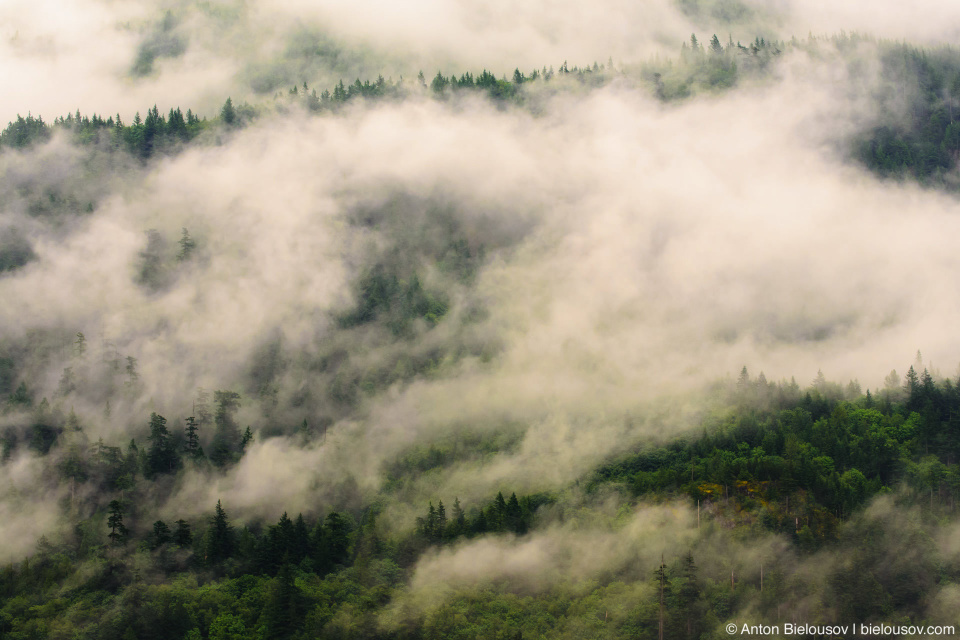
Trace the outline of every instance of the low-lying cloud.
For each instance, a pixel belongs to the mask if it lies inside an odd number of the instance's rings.
[[[69,224],[48,223],[34,201],[11,199],[1,221],[28,232],[34,259],[0,279],[0,337],[15,342],[36,329],[89,336],[91,368],[106,344],[138,360],[140,386],[104,419],[106,390],[81,388],[66,395],[93,438],[142,433],[151,410],[174,418],[189,415],[197,387],[244,390],[242,421],[261,433],[289,433],[304,419],[329,418],[326,440],[301,451],[290,441],[260,437],[240,464],[212,483],[200,472],[188,474],[180,493],[208,506],[219,497],[248,513],[290,510],[379,489],[384,464],[410,445],[426,442],[453,427],[482,432],[512,423],[523,434],[517,446],[469,472],[476,497],[511,486],[531,491],[561,488],[608,455],[649,437],[678,433],[696,422],[696,402],[678,399],[745,365],[770,377],[857,379],[871,387],[918,349],[947,373],[960,358],[954,323],[960,304],[952,278],[960,263],[953,241],[960,224],[954,198],[915,185],[880,181],[848,162],[835,141],[872,114],[853,111],[848,77],[800,52],[789,52],[769,80],[673,105],[662,105],[645,89],[614,82],[593,93],[545,97],[538,113],[470,98],[436,101],[416,94],[403,102],[357,103],[322,117],[268,111],[246,130],[211,130],[205,140],[177,155],[127,167],[103,165],[106,182],[95,188],[74,181],[85,160],[60,137],[32,151],[3,151],[6,175],[49,180],[35,191],[52,202],[50,192],[82,193]],[[201,17],[171,6],[184,50],[165,48],[138,80],[128,78],[140,41],[130,33],[154,33],[155,19],[130,9],[128,31],[103,4],[90,16],[92,33],[117,46],[117,63],[99,63],[85,76],[68,62],[84,42],[59,39],[73,28],[22,29],[1,55],[21,91],[0,106],[35,102],[27,80],[50,70],[90,80],[96,98],[61,88],[86,111],[106,111],[99,99],[130,111],[136,103],[185,100],[234,86],[244,61],[211,66],[209,83],[195,62],[234,48],[260,4],[243,12]],[[450,312],[434,326],[420,321],[407,336],[393,336],[380,325],[346,329],[340,321],[356,301],[358,281],[377,261],[407,262],[427,284],[448,291]],[[524,8],[506,41],[532,40],[536,57],[558,55],[568,34],[577,56],[589,56],[598,40],[624,44],[635,32],[629,19],[616,28],[574,12],[590,28],[580,39],[556,13],[534,29],[536,13]],[[438,36],[411,55],[441,56],[471,24],[497,30],[506,6],[440,8]],[[458,282],[417,246],[459,239],[486,250],[470,283]],[[84,367],[64,347],[36,356],[22,372],[38,396],[55,396],[64,366]],[[686,19],[666,4],[637,9],[616,5],[640,25],[642,46],[661,46],[656,30],[687,33]],[[331,4],[312,13],[345,41],[384,27],[345,18],[345,9]],[[516,53],[508,45],[463,38],[462,64]],[[423,480],[414,492],[431,497],[439,486],[466,490],[466,475],[452,469]],[[205,44],[190,21],[220,20],[226,44]],[[408,360],[437,354],[432,366],[377,386]],[[264,344],[278,345],[271,375],[254,385]],[[177,240],[185,227],[198,244],[193,259],[177,261]],[[424,27],[411,24],[382,48],[388,52]],[[278,39],[262,38],[282,50],[283,14],[274,16]],[[37,24],[7,11],[4,25]],[[351,385],[348,400],[334,398],[333,385]],[[162,238],[150,257],[146,230]],[[37,111],[63,107],[37,98]],[[331,490],[350,477],[356,488]],[[658,414],[665,398],[679,406]],[[653,12],[649,25],[635,11]]]
[[[930,0],[919,6],[892,2],[872,3],[868,10],[856,5],[827,5],[809,0],[776,3],[765,0],[660,0],[642,3],[606,0],[600,4],[510,3],[469,0],[398,5],[371,0],[362,3],[320,2],[267,3],[226,0],[199,4],[178,0],[134,4],[88,0],[55,3],[15,1],[0,7],[0,65],[6,89],[0,101],[0,122],[31,112],[49,119],[81,109],[84,113],[121,114],[126,122],[156,103],[164,110],[179,106],[212,117],[228,94],[239,100],[255,100],[306,82],[329,89],[340,79],[415,76],[421,70],[428,75],[489,69],[498,75],[552,66],[603,63],[612,58],[617,65],[636,63],[656,55],[673,55],[693,31],[706,41],[713,33],[747,43],[758,37],[779,40],[845,31],[933,44],[955,40],[958,9],[952,3]]]

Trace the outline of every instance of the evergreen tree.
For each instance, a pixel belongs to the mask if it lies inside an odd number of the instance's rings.
[[[25,119],[18,114],[16,121],[10,122],[6,128],[0,132],[0,147],[5,146],[22,149],[31,145],[35,142],[44,141],[50,138],[51,131],[40,117],[35,118],[29,113]]]
[[[233,127],[237,122],[237,114],[230,97],[228,97],[223,106],[220,113],[220,119],[227,127]]]
[[[437,541],[441,541],[445,534],[447,527],[447,520],[445,508],[441,499],[437,506],[435,525],[433,533],[433,538]]]
[[[173,534],[172,540],[178,547],[183,548],[191,546],[193,539],[189,523],[181,519],[175,522],[176,528]]]
[[[822,371],[818,369],[817,375],[812,384],[813,387],[822,394],[826,392],[827,388],[827,382],[825,376]]]
[[[182,141],[188,140],[189,135],[187,129],[186,123],[180,108],[175,109],[171,108],[168,114],[166,131],[169,138]]]
[[[179,460],[166,426],[166,419],[156,413],[152,413],[150,420],[150,446],[147,454],[148,466],[151,475],[173,471],[178,466]]]
[[[123,124],[119,113],[116,113],[116,119],[114,124],[113,137],[113,142],[115,147],[118,147],[124,136],[125,129]]]
[[[498,492],[493,507],[493,518],[490,524],[493,530],[500,532],[504,530],[506,522],[507,504],[501,492]]]
[[[899,389],[900,385],[900,378],[895,369],[894,368],[885,378],[885,390],[891,391]]]
[[[318,525],[315,536],[316,562],[319,573],[324,574],[330,572],[337,566],[347,562],[349,547],[349,530],[346,522],[338,512],[331,512],[326,518],[322,526]]]
[[[209,409],[210,395],[208,391],[202,388],[198,388],[196,398],[194,404],[194,413],[198,420],[198,424],[201,426],[212,423],[213,417]]]
[[[128,531],[123,522],[123,508],[120,500],[112,500],[108,506],[108,514],[107,524],[111,531],[108,536],[113,544],[118,545],[126,541],[128,535]]]
[[[473,523],[472,530],[475,535],[478,535],[487,532],[489,529],[489,525],[483,507],[478,512],[477,516]]]
[[[312,112],[319,111],[321,107],[321,101],[315,89],[314,89],[307,98],[306,103],[307,109]]]
[[[910,366],[904,380],[904,390],[907,394],[907,407],[909,411],[914,411],[919,409],[921,404],[921,384],[920,379],[913,366]]]
[[[32,403],[32,399],[25,382],[21,381],[14,392],[10,397],[10,403],[16,406],[29,407]]]
[[[137,371],[137,359],[129,355],[126,359],[126,367],[125,369],[127,377],[126,385],[129,387],[135,384],[139,378],[139,375]]]
[[[431,89],[435,94],[439,94],[443,93],[444,89],[449,85],[449,79],[443,76],[439,70],[437,74],[431,82]]]
[[[710,49],[713,54],[717,55],[723,53],[723,47],[718,38],[716,34],[714,34],[710,42]]]
[[[182,234],[181,238],[178,242],[180,249],[177,255],[177,260],[181,262],[188,261],[192,256],[195,246],[195,242],[189,234],[188,230],[184,227],[182,230]]]
[[[690,41],[691,50],[695,54],[700,53],[702,50],[697,38],[695,34],[691,34]]]
[[[661,562],[654,574],[658,612],[658,620],[659,638],[663,638],[668,637],[667,630],[670,624],[667,607],[669,601],[671,597],[670,589],[671,585],[667,577],[667,568],[661,557]]]
[[[143,469],[141,462],[141,453],[134,439],[128,444],[127,451],[124,457],[124,472],[132,482]]]
[[[258,556],[261,567],[269,574],[274,575],[284,563],[294,562],[294,539],[295,535],[293,522],[289,518],[285,511],[276,525],[270,526],[266,534],[261,540],[258,551]]]
[[[269,638],[284,639],[289,638],[294,634],[301,623],[303,616],[303,598],[294,580],[294,573],[292,565],[284,564],[270,586],[262,617]]]
[[[524,526],[522,518],[523,513],[516,494],[512,493],[504,511],[504,519],[505,529],[509,530],[515,533],[524,533]]]
[[[435,541],[435,535],[437,527],[437,514],[434,506],[431,501],[429,504],[427,516],[422,522],[422,533],[429,541]]]
[[[151,548],[156,549],[165,544],[171,541],[171,533],[169,528],[163,520],[157,520],[153,525],[153,538],[151,542]]]
[[[467,528],[466,523],[466,516],[464,511],[462,508],[458,498],[455,498],[452,513],[452,520],[450,524],[450,537],[454,538],[464,534]]]
[[[700,602],[701,590],[697,568],[691,551],[682,559],[681,568],[681,585],[677,591],[679,616],[684,627],[679,635],[690,640],[701,637],[701,622],[704,612]]]
[[[240,405],[240,396],[237,392],[225,391],[215,391],[214,396],[217,407],[215,418],[215,431],[212,445],[213,451],[210,457],[211,461],[218,466],[223,466],[232,461],[235,455],[240,453],[240,449],[242,437],[239,428],[234,419],[234,414]]]
[[[218,500],[214,515],[211,519],[211,527],[208,533],[206,556],[207,563],[214,564],[227,559],[233,554],[233,528],[229,523],[226,512],[223,508],[220,500]]]
[[[77,358],[82,360],[84,358],[87,348],[85,336],[82,332],[77,332],[76,337],[74,344],[74,353]]]
[[[198,459],[203,457],[202,447],[200,446],[198,433],[199,429],[195,416],[191,416],[186,419],[184,452],[187,456],[194,459]]]
[[[304,558],[308,558],[311,554],[309,530],[301,512],[294,522],[290,552],[292,562],[299,564]]]

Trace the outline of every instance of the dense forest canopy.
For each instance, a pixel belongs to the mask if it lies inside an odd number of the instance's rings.
[[[960,51],[950,45],[950,9],[926,20],[881,3],[862,15],[727,0],[511,9],[472,2],[413,20],[384,5],[367,20],[328,5],[279,9],[256,0],[123,7],[82,0],[76,29],[40,19],[31,5],[0,10],[0,24],[15,26],[0,46],[11,89],[0,101],[0,320],[0,638],[704,638],[727,634],[725,625],[862,624],[956,626],[960,573],[960,350],[956,335],[960,168]]]

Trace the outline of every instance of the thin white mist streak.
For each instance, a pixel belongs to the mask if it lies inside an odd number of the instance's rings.
[[[0,562],[14,561],[32,552],[36,547],[38,538],[42,535],[50,535],[60,523],[59,501],[70,494],[66,487],[59,487],[51,482],[50,473],[45,460],[32,454],[24,454],[7,461],[0,468],[0,536],[4,541],[0,548]]]
[[[796,570],[797,560],[785,539],[771,534],[744,540],[735,539],[722,527],[707,523],[698,529],[697,514],[687,506],[672,503],[660,505],[643,504],[635,508],[621,507],[616,514],[587,509],[580,513],[571,513],[566,523],[548,525],[521,537],[489,535],[428,551],[417,561],[407,590],[400,594],[381,618],[381,623],[389,627],[408,617],[429,616],[455,596],[483,590],[492,586],[525,596],[557,591],[570,595],[584,595],[612,582],[643,585],[637,597],[655,602],[656,598],[651,578],[662,560],[673,570],[688,554],[692,554],[701,581],[725,582],[733,571],[737,583],[758,584],[760,563],[789,574]]]
[[[445,587],[468,587],[507,580],[516,590],[544,591],[563,583],[575,584],[604,574],[645,569],[658,563],[661,555],[680,556],[697,538],[696,515],[684,506],[672,504],[660,506],[641,506],[615,526],[600,526],[573,522],[566,525],[554,525],[521,537],[508,536],[485,536],[428,552],[417,563],[410,584],[409,598],[431,600],[433,595],[421,595],[433,590],[433,584]]]

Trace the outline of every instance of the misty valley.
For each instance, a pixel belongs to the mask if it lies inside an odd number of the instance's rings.
[[[0,60],[13,88],[0,105],[0,314],[0,639],[185,640],[348,638],[441,639],[814,637],[955,635],[960,605],[960,316],[960,52],[943,31],[879,5],[875,21],[840,12],[821,19],[804,3],[685,0],[606,8],[617,24],[580,7],[515,9],[467,1],[414,21],[386,5],[369,21],[324,1],[282,8],[261,0],[148,2],[139,7],[80,0],[62,23],[18,0],[0,12]]]

